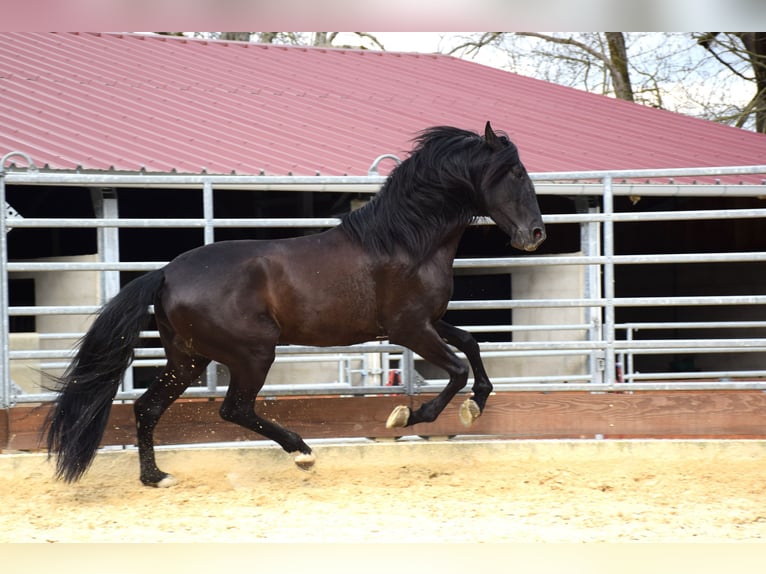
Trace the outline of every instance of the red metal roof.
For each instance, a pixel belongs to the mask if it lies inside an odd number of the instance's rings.
[[[516,142],[529,171],[553,171],[747,165],[766,163],[766,136],[710,122],[564,87],[448,56],[236,43],[131,34],[51,33],[1,33],[0,38],[0,155],[15,149],[29,153],[38,165],[58,170],[110,170],[193,173],[209,173],[323,175],[364,174],[376,156],[388,152],[404,157],[416,132],[428,126],[446,124],[480,131],[487,118]]]

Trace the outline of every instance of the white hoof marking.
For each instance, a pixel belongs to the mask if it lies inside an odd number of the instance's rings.
[[[463,425],[469,428],[475,420],[481,415],[481,411],[478,405],[474,400],[469,398],[461,406],[459,412],[459,417]]]
[[[411,411],[407,406],[400,405],[395,408],[389,416],[386,422],[386,428],[397,428],[406,427],[409,420]]]
[[[309,470],[315,463],[316,459],[313,453],[308,454],[300,453],[295,456],[294,461],[299,468],[303,470]]]
[[[156,488],[167,488],[173,486],[178,482],[176,478],[171,475],[168,475],[165,477],[156,484]]]

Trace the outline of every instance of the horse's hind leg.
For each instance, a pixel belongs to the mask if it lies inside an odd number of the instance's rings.
[[[459,414],[461,422],[466,426],[470,426],[483,412],[488,398],[493,389],[480,355],[479,345],[470,333],[439,320],[435,325],[437,332],[449,343],[465,354],[474,373],[473,396],[465,400],[460,409]]]
[[[186,355],[171,346],[168,350],[168,362],[162,374],[151,384],[149,388],[134,404],[134,410],[136,422],[141,482],[146,486],[165,487],[171,486],[176,483],[173,477],[159,469],[155,461],[153,432],[156,425],[164,412],[205,369],[211,360],[205,358]]]
[[[256,396],[264,384],[269,369],[274,360],[274,348],[271,347],[261,352],[252,352],[228,364],[230,375],[229,387],[219,412],[223,419],[242,426],[278,443],[287,453],[295,453],[294,462],[305,471],[314,465],[315,459],[310,448],[298,434],[257,415],[254,409]]]

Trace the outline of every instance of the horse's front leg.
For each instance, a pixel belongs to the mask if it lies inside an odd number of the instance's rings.
[[[482,414],[489,396],[493,389],[481,358],[479,346],[474,337],[468,332],[453,326],[443,321],[439,321],[434,325],[437,332],[450,344],[466,355],[474,374],[474,383],[472,387],[473,395],[462,404],[459,412],[460,420],[465,426],[469,426]]]
[[[397,334],[390,334],[390,341],[406,346],[429,362],[447,371],[449,378],[449,382],[441,392],[433,399],[423,404],[414,412],[407,406],[397,406],[389,417],[386,424],[387,428],[392,428],[409,426],[423,422],[433,422],[459,391],[466,386],[469,371],[468,366],[461,361],[445,342],[434,326],[428,324],[423,330]]]

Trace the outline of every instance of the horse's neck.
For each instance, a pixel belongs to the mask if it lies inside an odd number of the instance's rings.
[[[351,213],[341,225],[351,239],[364,246],[372,255],[387,256],[395,255],[397,259],[404,254],[413,260],[413,265],[434,258],[451,261],[454,257],[460,239],[471,218],[456,209],[445,209],[446,206],[439,204],[427,207],[420,206],[411,210],[411,206],[398,204],[394,196],[380,195],[356,213]],[[429,209],[440,216],[430,218]]]
[[[453,227],[445,230],[440,234],[435,234],[434,241],[436,247],[425,260],[419,263],[428,263],[452,267],[460,241],[467,226],[462,224],[457,224]]]

